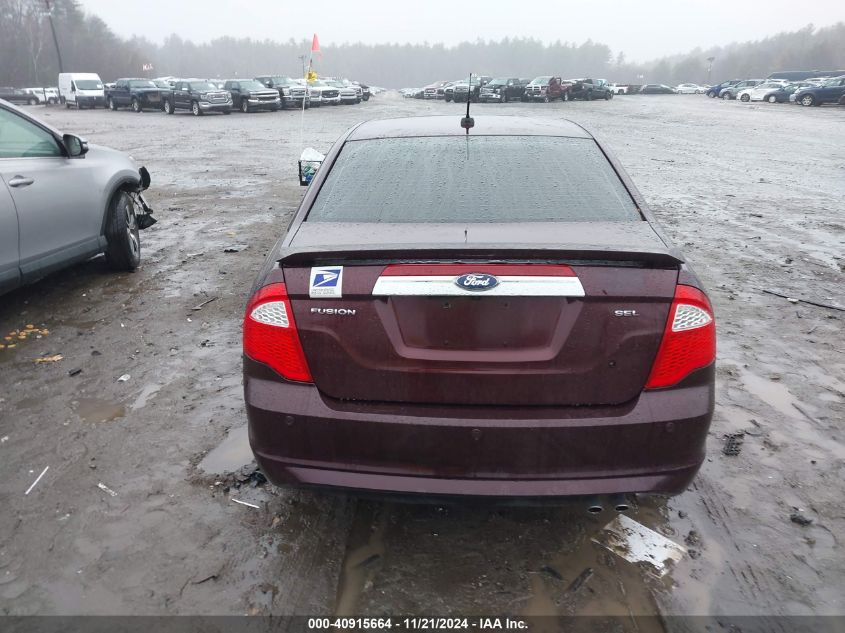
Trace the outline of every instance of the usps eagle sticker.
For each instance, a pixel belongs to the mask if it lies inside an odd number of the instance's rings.
[[[327,267],[312,267],[310,275],[309,294],[309,298],[333,298],[342,296],[342,290],[343,266],[329,266]]]

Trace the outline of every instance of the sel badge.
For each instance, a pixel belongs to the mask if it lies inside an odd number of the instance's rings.
[[[330,298],[342,296],[342,290],[343,266],[331,266],[329,267],[312,267],[310,275],[309,298]]]

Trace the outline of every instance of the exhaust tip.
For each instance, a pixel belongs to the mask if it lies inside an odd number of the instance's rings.
[[[617,503],[614,507],[614,508],[618,513],[622,513],[627,511],[631,508],[630,507],[627,503],[623,502],[624,503]]]

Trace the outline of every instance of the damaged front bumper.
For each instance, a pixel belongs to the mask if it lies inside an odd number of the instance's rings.
[[[158,221],[152,215],[154,211],[141,194],[148,189],[151,182],[151,177],[146,167],[139,167],[139,181],[137,187],[132,193],[137,203],[136,207],[140,206],[142,212],[136,214],[136,218],[139,230],[148,228]]]

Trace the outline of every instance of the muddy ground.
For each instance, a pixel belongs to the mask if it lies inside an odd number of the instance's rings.
[[[594,129],[618,153],[672,238],[683,247],[712,294],[719,323],[718,396],[705,465],[689,491],[670,500],[643,500],[630,516],[688,549],[663,578],[592,543],[613,515],[588,516],[581,503],[541,508],[414,505],[234,484],[233,472],[251,460],[245,441],[240,368],[240,321],[248,287],[268,248],[284,231],[302,193],[295,176],[302,116],[294,112],[199,117],[32,108],[53,125],[130,153],[151,170],[158,224],[143,234],[143,266],[134,274],[110,274],[99,258],[0,298],[0,334],[32,325],[41,330],[0,353],[0,613],[13,614],[775,614],[843,614],[845,511],[845,362],[842,326],[845,313],[764,294],[763,290],[844,306],[845,108],[720,102],[692,96],[620,96],[608,102],[476,106],[474,111],[571,118]],[[361,119],[431,113],[459,113],[455,104],[417,102],[386,93],[362,105],[310,110],[304,115],[304,143],[324,151],[343,130]],[[746,431],[740,455],[723,455],[725,435]],[[796,511],[813,521],[804,527],[789,519]],[[29,495],[23,494],[47,465],[49,470]],[[36,364],[34,359],[57,354],[62,361]],[[258,505],[259,510],[232,502],[231,497]]]

